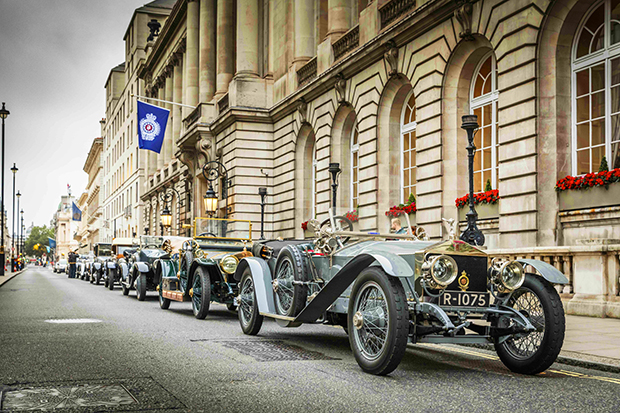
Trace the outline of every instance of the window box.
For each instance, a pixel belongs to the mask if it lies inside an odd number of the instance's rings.
[[[475,209],[478,215],[478,220],[495,218],[499,218],[499,203],[491,204],[486,204],[483,203],[475,205]],[[466,215],[469,210],[469,205],[459,209],[459,221],[467,221]]]
[[[569,190],[558,192],[560,211],[573,210],[620,205],[620,185],[616,184],[610,184],[607,189],[603,186],[594,186],[590,188],[578,190]]]

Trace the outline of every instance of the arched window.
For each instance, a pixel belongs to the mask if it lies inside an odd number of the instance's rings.
[[[357,209],[359,202],[359,141],[358,143],[359,135],[359,131],[358,126],[356,122],[352,131],[351,138],[350,152],[351,154],[351,210]]]
[[[317,166],[318,164],[316,154],[316,143],[312,143],[310,150],[312,155],[311,176],[311,192],[310,197],[312,201],[311,206],[312,218],[317,218],[317,173],[318,169]]]
[[[403,108],[401,124],[401,140],[400,145],[401,149],[401,199],[405,204],[408,200],[411,193],[416,197],[416,183],[417,181],[416,174],[416,115],[415,98],[412,92]]]
[[[572,120],[572,167],[573,174],[580,175],[598,171],[603,157],[606,156],[610,168],[620,168],[620,0],[605,0],[597,5],[586,16],[579,29],[573,47],[572,70]]]
[[[476,133],[474,139],[476,150],[474,160],[474,191],[479,192],[485,189],[486,183],[490,182],[492,188],[497,188],[498,182],[498,175],[497,112],[498,97],[497,84],[497,66],[494,54],[491,52],[482,59],[475,71],[471,86],[470,97],[470,111],[478,117],[479,129]]]

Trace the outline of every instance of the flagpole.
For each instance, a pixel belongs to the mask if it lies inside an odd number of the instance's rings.
[[[193,109],[196,109],[196,106],[192,106],[173,102],[159,99],[142,96],[131,94],[132,97],[136,97],[138,99],[152,100],[155,101],[179,106],[186,107]]]

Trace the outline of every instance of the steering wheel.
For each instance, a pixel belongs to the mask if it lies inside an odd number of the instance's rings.
[[[197,237],[211,237],[216,238],[218,237],[214,234],[210,232],[204,232],[202,233],[197,235]]]
[[[353,231],[353,225],[351,221],[347,218],[343,216],[334,216],[335,228],[332,230],[337,231]],[[331,228],[331,221],[329,218],[324,221],[320,224],[321,229]],[[343,246],[350,238],[350,237],[346,237],[341,240]]]

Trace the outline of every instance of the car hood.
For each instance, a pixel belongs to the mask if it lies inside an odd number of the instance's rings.
[[[486,253],[478,248],[459,240],[437,241],[378,241],[370,240],[353,244],[342,249],[336,252],[333,256],[342,257],[353,257],[365,253],[388,253],[403,256],[424,252],[430,252],[440,254],[448,254],[486,256]]]

